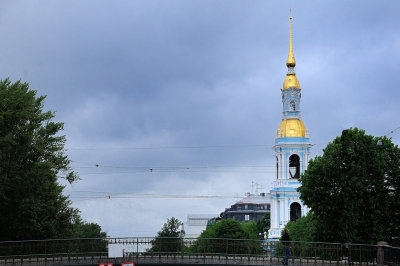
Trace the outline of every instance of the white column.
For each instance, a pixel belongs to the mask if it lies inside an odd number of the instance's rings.
[[[283,228],[285,219],[285,201],[284,199],[281,205],[281,212],[280,210],[281,218],[281,222],[279,228]]]
[[[280,171],[280,179],[283,179],[284,175],[283,174],[284,169],[283,171],[283,156],[282,152],[279,153],[280,163],[279,167]]]
[[[270,212],[271,217],[270,222],[271,220],[271,228],[275,228],[276,227],[276,223],[275,219],[272,218],[275,218],[276,214],[276,200],[277,199],[273,198],[271,204],[271,214]]]

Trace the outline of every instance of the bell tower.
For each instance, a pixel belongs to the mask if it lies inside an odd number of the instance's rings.
[[[307,168],[310,152],[311,145],[308,132],[301,118],[300,112],[301,89],[295,70],[296,63],[293,52],[292,27],[292,18],[290,15],[290,27],[289,52],[286,64],[288,70],[281,89],[283,108],[283,117],[276,134],[275,144],[273,148],[275,154],[276,164],[276,173],[272,188],[270,192],[271,198],[271,227],[268,233],[268,238],[280,238],[283,227],[290,221],[294,221],[308,213],[309,209],[300,199],[297,188],[301,185],[299,181],[300,176]]]

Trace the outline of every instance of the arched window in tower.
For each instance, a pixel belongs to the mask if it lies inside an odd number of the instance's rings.
[[[290,205],[290,221],[295,221],[299,219],[300,217],[301,219],[301,205],[299,203],[295,202]]]
[[[289,173],[291,178],[296,178],[297,180],[300,176],[300,159],[298,155],[296,154],[292,154],[289,158]]]
[[[279,177],[279,163],[277,155],[276,157],[276,179],[280,178]]]
[[[296,102],[293,100],[291,100],[289,104],[290,105],[290,109],[291,111],[295,111],[296,109]]]

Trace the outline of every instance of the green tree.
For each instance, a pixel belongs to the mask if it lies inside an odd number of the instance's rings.
[[[260,235],[260,229],[258,226],[257,222],[253,221],[249,221],[246,223],[247,222],[242,222],[241,225],[243,229],[246,233],[248,235],[248,239],[259,239]]]
[[[184,230],[182,228],[183,223],[177,219],[173,217],[169,218],[171,219],[167,219],[167,222],[163,224],[162,230],[158,232],[156,237],[151,241],[153,247],[148,252],[178,252],[182,250],[183,246],[183,238],[185,234]]]
[[[315,250],[310,248],[302,243],[297,242],[315,242],[315,237],[316,227],[315,225],[316,221],[312,212],[309,212],[307,215],[300,218],[295,221],[291,221],[287,223],[281,233],[281,240],[287,228],[289,230],[290,244],[292,255],[296,257],[315,257]],[[276,247],[276,254],[279,256],[284,256],[285,252],[284,247],[282,242],[279,242]],[[327,254],[323,249],[319,255],[320,256],[324,256],[326,257],[329,252]],[[336,252],[336,250],[333,251]]]
[[[20,82],[11,83],[10,79],[0,80],[0,203],[0,240],[18,240],[56,238],[64,238],[73,236],[73,228],[78,216],[78,210],[71,208],[71,201],[62,194],[64,187],[57,182],[58,175],[64,176],[69,182],[73,182],[79,178],[70,168],[70,162],[64,151],[65,137],[58,134],[63,128],[63,123],[53,122],[54,112],[48,111],[43,111],[45,96],[36,97],[36,91],[29,89],[29,84]]]
[[[290,233],[290,240],[292,241],[296,241],[311,242],[315,241],[316,225],[315,227],[316,220],[315,222],[314,216],[312,212],[309,212],[307,215],[302,217],[295,221],[288,222],[282,232],[282,236],[286,229],[289,229]]]
[[[386,241],[395,245],[400,245],[400,149],[385,137],[375,137],[368,135],[362,130],[356,128],[343,131],[341,136],[334,139],[324,150],[322,156],[318,156],[309,162],[308,168],[300,179],[302,186],[298,189],[305,204],[311,208],[316,218],[317,239],[321,241],[338,242],[369,243],[373,244],[379,241]]]
[[[268,233],[269,228],[270,230],[270,213],[268,212],[264,214],[262,219],[258,221],[257,222],[257,234],[258,234],[260,239],[264,239],[264,232],[266,232]]]
[[[72,229],[71,236],[73,238],[100,238],[102,239],[107,237],[106,233],[102,231],[101,226],[95,223],[90,223],[82,221],[80,217],[78,217],[80,216],[76,217],[72,225],[71,231]]]
[[[101,228],[98,224],[94,223],[89,223],[82,221],[80,217],[76,216],[72,224],[70,237],[75,239],[62,247],[63,248],[68,248],[63,252],[77,252],[75,253],[84,252],[107,252],[107,239],[106,241],[107,234],[101,230]]]
[[[257,232],[258,234],[257,224],[253,222],[246,223],[237,221],[232,219],[228,219],[219,221],[210,225],[203,231],[194,245],[193,244],[192,251],[200,253],[218,253],[241,254],[256,253],[261,251],[261,247],[260,243],[257,239]]]
[[[228,219],[226,220],[222,220],[208,227],[201,233],[200,238],[216,238],[239,239],[249,239],[250,237],[250,231],[245,229],[245,223],[243,223],[243,224],[238,221],[232,219]]]

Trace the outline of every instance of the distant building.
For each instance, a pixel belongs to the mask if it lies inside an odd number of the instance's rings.
[[[225,209],[219,216],[214,215],[200,214],[192,214],[187,216],[187,221],[183,223],[183,228],[185,232],[185,237],[196,238],[208,227],[206,226],[223,219],[234,219],[241,222],[258,221],[262,219],[265,213],[270,213],[270,195],[266,193],[261,193],[257,195],[249,193],[246,193],[245,197],[230,207]]]
[[[270,195],[265,193],[260,193],[262,194],[257,195],[246,193],[246,197],[241,200],[237,202],[229,208],[225,209],[225,211],[220,214],[220,218],[225,220],[228,219],[233,219],[241,222],[258,221],[262,219],[265,213],[270,213]]]
[[[183,228],[185,232],[185,237],[191,237],[195,238],[197,237],[201,234],[203,230],[205,230],[209,221],[215,217],[215,215],[201,214],[192,214],[187,216],[187,221],[183,223]]]

